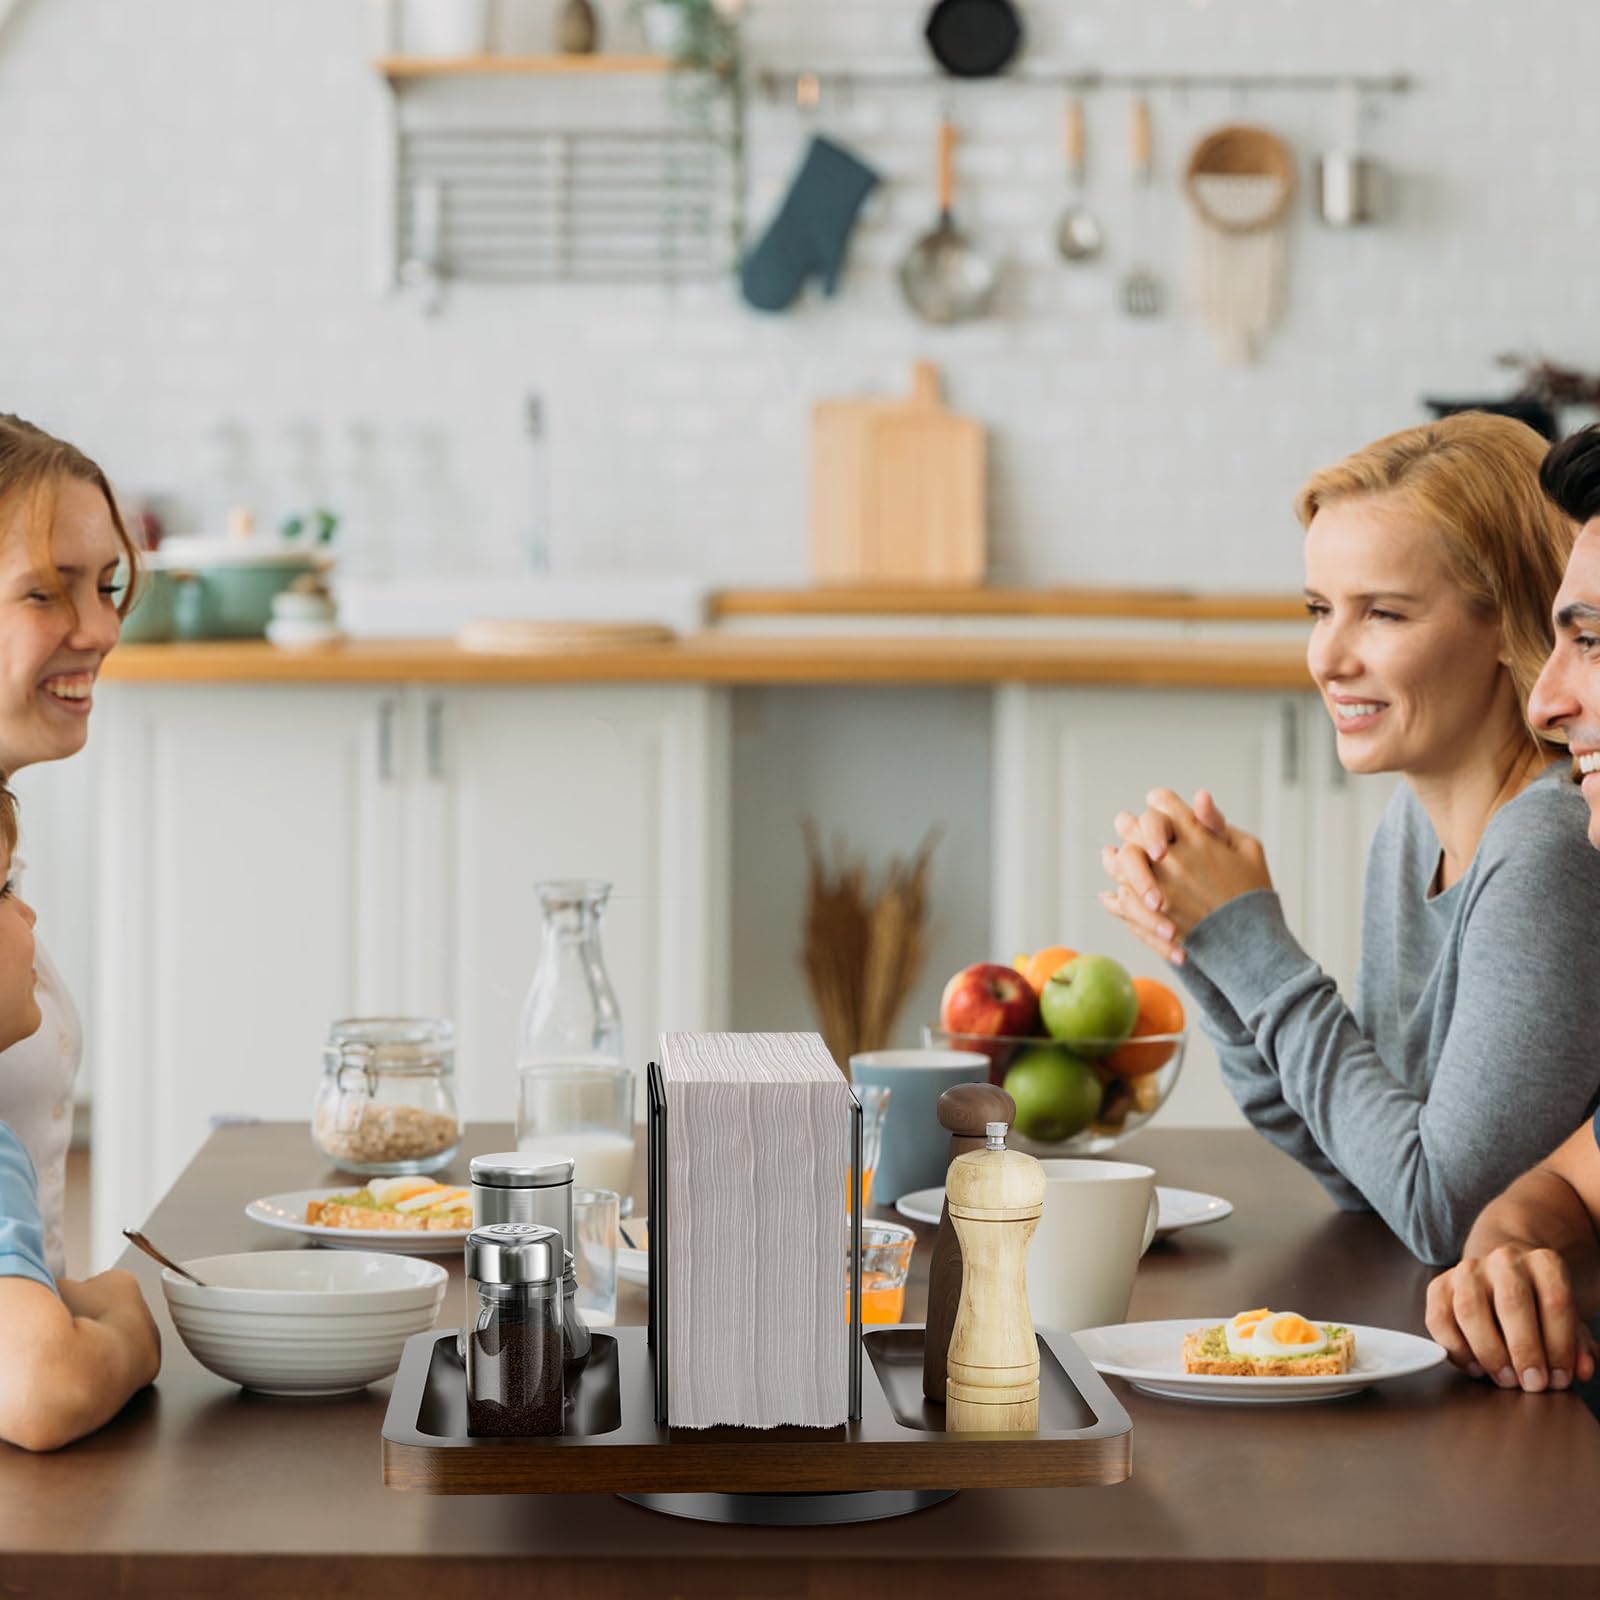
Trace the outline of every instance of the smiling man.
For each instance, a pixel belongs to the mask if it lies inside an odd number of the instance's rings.
[[[1488,1376],[1502,1387],[1540,1391],[1590,1379],[1596,1371],[1596,1341],[1586,1322],[1600,1312],[1600,1117],[1599,1113],[1487,1207],[1469,1232],[1460,1264],[1434,1279],[1428,1290],[1427,1326],[1455,1363],[1475,1376]],[[1556,643],[1530,697],[1529,719],[1540,731],[1565,737],[1572,756],[1571,781],[1580,785],[1590,811],[1588,840],[1600,850],[1600,425],[1583,430],[1551,450],[1540,472],[1545,491],[1581,527],[1553,608]],[[1592,947],[1572,951],[1573,961],[1596,960]]]

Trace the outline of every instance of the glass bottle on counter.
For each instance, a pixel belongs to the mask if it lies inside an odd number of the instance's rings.
[[[548,880],[535,885],[543,917],[540,954],[521,1014],[516,1057],[519,1071],[530,1067],[616,1065],[624,1062],[621,1013],[605,967],[600,930],[612,884],[598,880]]]
[[[597,880],[551,880],[537,885],[543,920],[540,956],[520,1019],[516,1056],[519,1077],[517,1102],[518,1148],[534,1155],[570,1155],[577,1160],[580,1181],[594,1184],[599,1167],[623,1166],[623,1193],[633,1157],[632,1116],[633,1084],[625,1059],[621,1013],[604,964],[600,929],[611,884]]]

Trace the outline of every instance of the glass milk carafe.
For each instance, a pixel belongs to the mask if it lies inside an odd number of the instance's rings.
[[[599,930],[611,884],[595,880],[545,881],[537,886],[544,920],[538,965],[523,1008],[517,1042],[518,1091],[517,1136],[519,1149],[537,1154],[572,1156],[577,1161],[579,1183],[614,1188],[620,1172],[624,1195],[632,1159],[632,1082],[625,1063],[620,1012],[604,965]]]

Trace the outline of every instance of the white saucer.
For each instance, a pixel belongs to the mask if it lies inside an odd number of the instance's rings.
[[[1369,1387],[1428,1370],[1446,1359],[1444,1350],[1430,1340],[1397,1331],[1348,1324],[1356,1338],[1355,1362],[1350,1371],[1340,1375],[1301,1377],[1239,1377],[1183,1372],[1182,1343],[1187,1332],[1228,1320],[1222,1315],[1203,1317],[1115,1325],[1076,1332],[1072,1338],[1100,1373],[1125,1379],[1143,1392],[1179,1400],[1247,1404],[1281,1404],[1326,1400],[1353,1394]]]
[[[304,1236],[315,1243],[333,1248],[415,1255],[450,1255],[461,1251],[470,1228],[443,1230],[365,1230],[309,1224],[305,1221],[307,1202],[353,1193],[360,1185],[349,1185],[342,1188],[324,1188],[286,1192],[256,1199],[244,1208],[246,1216],[264,1225]]]
[[[1232,1204],[1218,1196],[1188,1190],[1158,1186],[1156,1190],[1159,1212],[1155,1238],[1161,1238],[1185,1229],[1219,1221],[1232,1214]],[[944,1199],[943,1187],[915,1191],[898,1198],[894,1209],[910,1220],[936,1226],[939,1221]]]

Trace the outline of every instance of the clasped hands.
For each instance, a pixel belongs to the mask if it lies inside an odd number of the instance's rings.
[[[1199,791],[1191,808],[1171,789],[1156,789],[1147,796],[1147,809],[1137,817],[1129,811],[1118,812],[1113,824],[1122,844],[1102,850],[1102,863],[1114,887],[1101,893],[1100,902],[1164,959],[1178,966],[1185,958],[1182,943],[1202,920],[1227,902],[1253,890],[1273,888],[1261,841],[1228,823],[1208,790]]]

